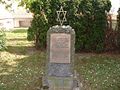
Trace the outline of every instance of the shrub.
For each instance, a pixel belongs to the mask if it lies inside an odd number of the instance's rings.
[[[28,32],[28,37],[27,38],[29,41],[34,40],[35,42],[36,49],[37,48],[43,49],[46,48],[46,35],[48,28],[47,21],[44,20],[42,16],[43,15],[36,14],[38,15],[34,15],[34,17],[32,21],[31,28],[30,26],[28,30],[27,34]]]
[[[46,35],[48,28],[55,25],[59,23],[57,22],[56,21],[56,11],[59,10],[60,6],[62,5],[67,12],[67,21],[65,24],[65,25],[69,25],[68,24],[74,28],[76,33],[76,43],[75,45],[76,51],[82,50],[93,51],[103,51],[104,49],[104,43],[105,33],[107,21],[106,15],[105,11],[109,11],[111,6],[111,4],[109,0],[87,0],[69,0],[71,1],[65,0],[31,0],[33,1],[29,2],[31,4],[26,3],[27,1],[25,2],[30,10],[34,13],[34,17],[31,26],[28,31],[28,39],[31,40],[35,40],[35,43],[36,47],[45,48],[46,46]]]

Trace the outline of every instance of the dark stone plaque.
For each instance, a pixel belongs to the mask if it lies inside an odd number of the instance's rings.
[[[60,33],[53,33],[55,34],[51,34],[50,37],[50,62],[55,63],[70,63],[70,53],[71,47],[70,49],[71,45],[70,47],[71,42],[70,44],[71,38],[70,34]]]

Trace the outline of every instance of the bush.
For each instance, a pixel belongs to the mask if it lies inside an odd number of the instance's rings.
[[[107,19],[105,11],[109,11],[111,6],[110,2],[108,1],[110,0],[105,0],[106,2],[95,0],[97,1],[89,0],[81,0],[81,3],[79,5],[79,9],[78,9],[81,14],[82,15],[77,17],[79,17],[78,23],[79,23],[77,26],[75,22],[75,26],[73,26],[75,29],[76,33],[76,50],[81,50],[94,51],[99,52],[103,51],[105,47],[104,46],[105,31],[106,29]],[[78,28],[75,28],[76,26]]]
[[[29,41],[34,40],[35,42],[36,49],[37,48],[43,49],[46,48],[46,35],[48,28],[47,21],[44,20],[42,16],[43,15],[36,14],[38,15],[34,15],[34,17],[32,21],[31,27],[29,27],[27,34],[28,34],[27,38]]]
[[[0,29],[0,51],[5,50],[6,46],[5,45],[5,36],[4,29]]]
[[[31,40],[35,40],[35,43],[36,47],[45,48],[46,46],[46,35],[48,28],[55,25],[59,23],[57,21],[56,23],[57,14],[56,16],[56,11],[59,10],[61,5],[62,5],[67,12],[67,21],[65,24],[65,25],[69,25],[68,24],[74,28],[76,33],[76,43],[75,45],[76,51],[83,50],[91,51],[95,51],[99,52],[104,50],[104,43],[105,33],[107,21],[106,15],[105,11],[109,11],[111,7],[111,4],[109,0],[94,0],[75,0],[71,1],[65,0],[34,0],[28,5],[26,5],[30,7],[28,7],[34,14],[34,18],[32,22],[31,26],[28,31],[28,39]]]

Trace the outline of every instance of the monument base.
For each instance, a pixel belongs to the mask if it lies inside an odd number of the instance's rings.
[[[73,86],[72,87],[73,83],[73,79],[72,78],[64,77],[49,77],[48,80],[49,86],[49,90],[72,90]]]
[[[43,85],[42,90],[80,90],[80,84],[78,80],[80,80],[78,78],[68,77],[63,77],[49,76],[48,78],[47,76],[47,80],[45,77],[43,81]]]

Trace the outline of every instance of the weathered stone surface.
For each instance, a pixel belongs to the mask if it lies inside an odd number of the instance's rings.
[[[69,77],[61,77],[63,78],[59,77],[49,77],[49,83],[50,83],[49,87],[50,85],[49,90],[72,90],[72,89],[73,85],[72,87],[73,83],[73,79],[71,77],[67,78]]]
[[[47,75],[50,76],[63,76],[61,77],[71,76],[73,73],[73,69],[74,57],[74,53],[75,47],[74,49],[75,39],[75,33],[73,29],[69,26],[54,26],[48,30],[47,37],[47,58],[48,62],[47,69],[48,67]]]
[[[48,75],[50,76],[54,76],[65,77],[72,76],[71,65],[69,64],[61,64],[51,63],[47,66],[49,66],[48,71]]]
[[[73,68],[74,62],[74,54],[75,50],[74,46],[75,42],[75,33],[73,29],[69,26],[54,26],[48,30],[47,35],[47,65],[45,73],[46,74],[45,77],[46,75],[44,82],[45,82],[44,85],[49,87],[49,89],[47,90],[75,90],[74,87],[75,87],[74,82],[74,72]]]
[[[53,33],[55,34],[51,34],[50,37],[50,62],[53,63],[70,63],[70,50],[71,46],[70,48],[71,43],[70,42],[71,38],[70,34],[58,33],[60,34]]]

